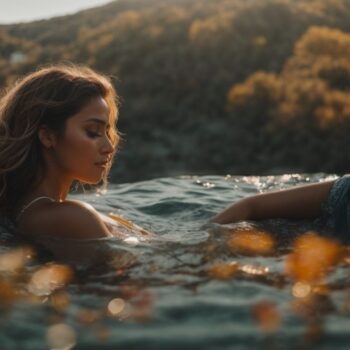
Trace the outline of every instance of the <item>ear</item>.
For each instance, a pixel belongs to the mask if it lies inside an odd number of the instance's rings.
[[[56,136],[54,132],[48,127],[45,125],[43,125],[39,127],[38,134],[39,139],[41,143],[44,147],[48,149],[54,147],[56,143]]]

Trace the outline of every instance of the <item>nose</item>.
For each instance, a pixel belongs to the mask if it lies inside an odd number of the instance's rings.
[[[104,154],[110,154],[114,152],[115,146],[113,144],[111,139],[106,135],[103,139],[103,143],[101,148],[101,152]]]

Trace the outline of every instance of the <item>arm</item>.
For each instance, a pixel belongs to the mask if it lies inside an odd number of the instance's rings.
[[[328,194],[334,182],[334,180],[320,183],[296,187],[289,189],[271,192],[257,195],[245,198],[233,204],[214,217],[211,221],[215,223],[224,224],[250,219],[255,220],[271,218],[302,219],[314,218],[320,215],[323,202],[327,199]]]

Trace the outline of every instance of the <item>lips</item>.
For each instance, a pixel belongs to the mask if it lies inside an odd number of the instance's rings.
[[[106,167],[108,165],[109,161],[101,161],[103,162],[99,162],[95,163],[95,165],[103,167]]]

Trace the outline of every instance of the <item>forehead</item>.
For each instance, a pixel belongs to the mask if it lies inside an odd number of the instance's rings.
[[[88,120],[91,118],[97,118],[108,123],[109,114],[109,110],[108,105],[104,98],[100,97],[95,97],[90,100],[79,112],[70,118],[77,122],[83,122]]]

